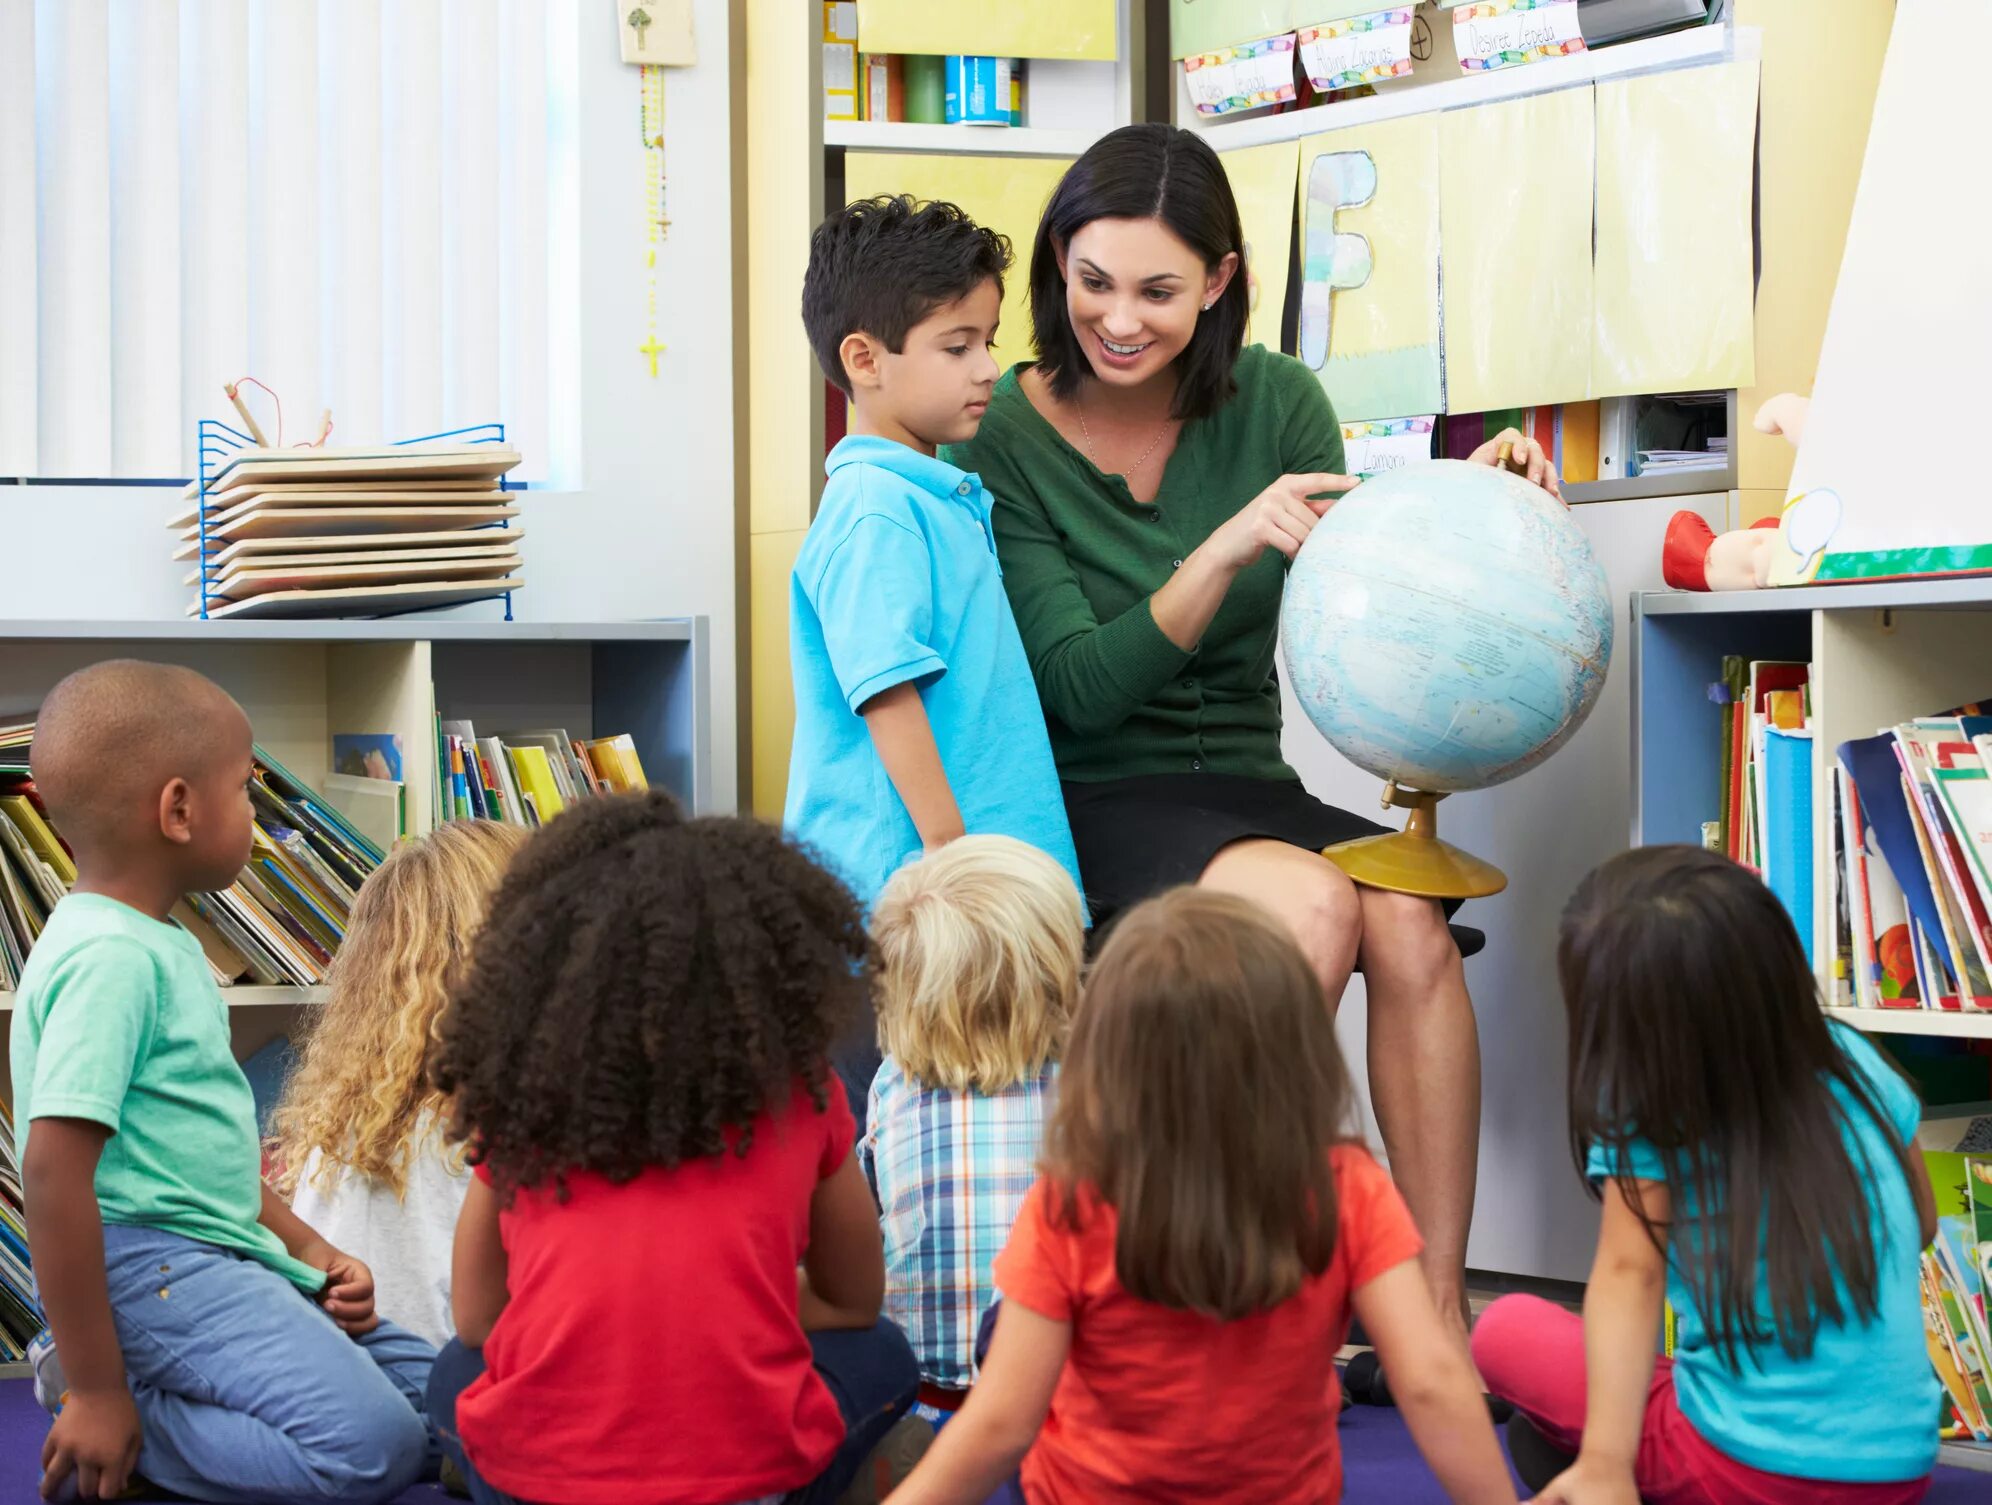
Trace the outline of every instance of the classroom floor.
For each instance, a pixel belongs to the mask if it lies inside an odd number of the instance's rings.
[[[1418,1455],[1398,1411],[1356,1406],[1343,1414],[1341,1433],[1345,1473],[1345,1499],[1355,1505],[1384,1500],[1394,1505],[1445,1505],[1446,1495]],[[47,1414],[35,1403],[29,1380],[0,1381],[0,1503],[25,1505],[37,1499],[40,1449],[47,1430]],[[1924,1505],[1982,1505],[1988,1490],[1986,1476],[1953,1469],[1941,1469]],[[438,1487],[424,1484],[402,1494],[395,1505],[435,1505],[451,1498]]]

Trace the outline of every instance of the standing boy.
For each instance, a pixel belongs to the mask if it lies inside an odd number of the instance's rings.
[[[917,204],[904,196],[856,202],[827,218],[814,234],[802,298],[804,324],[823,371],[851,399],[850,431],[826,460],[827,484],[791,581],[791,662],[797,711],[784,823],[848,882],[867,909],[900,865],[967,832],[1012,836],[1048,852],[1079,882],[1075,853],[1035,684],[1004,589],[990,526],[991,499],[977,477],[936,458],[937,447],[974,437],[999,372],[992,354],[1010,246],[948,202]],[[875,1050],[842,1064],[861,1123]]]

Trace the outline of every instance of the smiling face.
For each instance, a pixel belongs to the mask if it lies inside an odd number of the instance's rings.
[[[842,351],[857,410],[856,431],[873,433],[930,453],[939,446],[974,438],[1000,370],[991,354],[1002,298],[997,282],[988,278],[963,297],[939,307],[909,329],[898,353],[887,349],[883,341],[861,332],[847,336]]]
[[[1229,253],[1214,269],[1206,266],[1197,252],[1158,219],[1099,218],[1078,229],[1060,252],[1059,265],[1065,280],[1067,313],[1074,333],[1096,377],[1115,386],[1137,387],[1163,373],[1190,342],[1205,304],[1219,297],[1237,270],[1238,256]]]

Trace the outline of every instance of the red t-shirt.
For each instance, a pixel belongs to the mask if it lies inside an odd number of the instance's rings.
[[[812,1195],[851,1151],[856,1125],[834,1076],[819,1114],[802,1083],[779,1114],[761,1114],[745,1158],[729,1153],[645,1172],[619,1187],[594,1174],[571,1175],[564,1205],[549,1187],[521,1191],[500,1215],[510,1297],[483,1350],[488,1370],[459,1399],[456,1418],[465,1447],[480,1474],[505,1494],[575,1505],[709,1505],[793,1489],[816,1479],[845,1435],[839,1406],[815,1371],[798,1310],[797,1268],[807,1247]]]
[[[1056,1191],[1041,1179],[1028,1196],[994,1272],[1005,1299],[1072,1326],[1071,1350],[1043,1426],[1021,1469],[1029,1505],[1147,1505],[1157,1499],[1292,1505],[1340,1500],[1342,1476],[1338,1442],[1339,1382],[1332,1360],[1347,1338],[1351,1292],[1419,1253],[1422,1241],[1389,1175],[1358,1145],[1330,1149],[1338,1200],[1338,1236],[1331,1265],[1292,1298],[1268,1311],[1228,1323],[1128,1295],[1115,1274],[1116,1212],[1082,1192],[1080,1232],[1053,1224]]]

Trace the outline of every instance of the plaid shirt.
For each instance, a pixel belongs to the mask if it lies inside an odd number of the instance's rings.
[[[965,1390],[975,1378],[973,1350],[980,1316],[997,1298],[991,1267],[1033,1182],[1056,1069],[993,1094],[925,1089],[888,1056],[871,1085],[866,1133],[859,1145],[861,1163],[881,1205],[886,1273],[884,1313],[906,1332],[925,1380],[937,1386]]]

